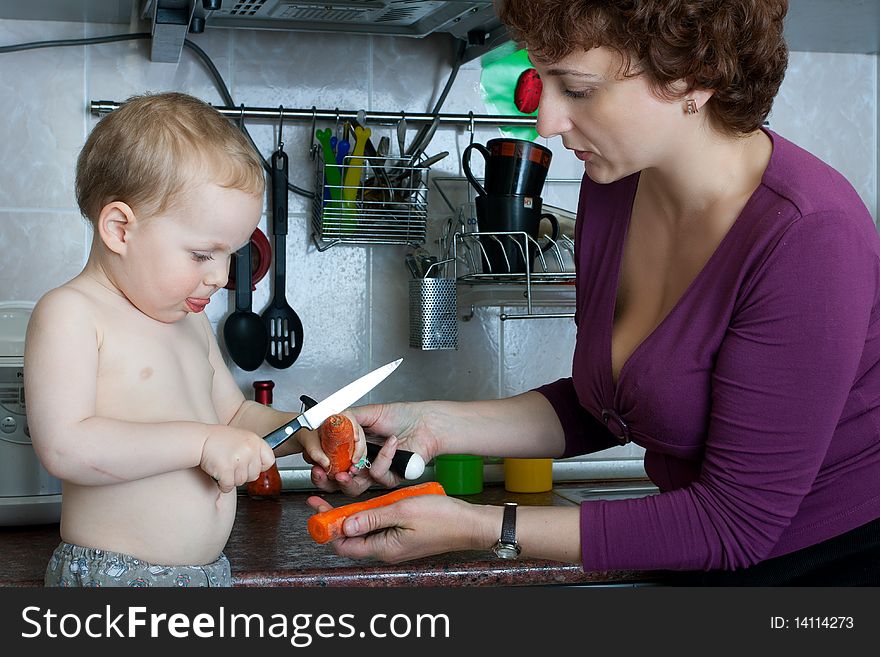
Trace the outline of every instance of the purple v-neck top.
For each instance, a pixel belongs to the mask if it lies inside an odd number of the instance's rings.
[[[628,439],[645,448],[645,469],[662,493],[641,499],[585,502],[581,505],[582,560],[585,569],[733,569],[809,546],[880,517],[880,240],[870,215],[854,189],[837,171],[769,130],[774,149],[762,182],[712,256],[659,326],[643,340],[623,366],[616,386],[611,377],[611,332],[621,259],[639,174],[603,186],[584,177],[576,227],[577,295],[577,338],[572,377],[539,388],[555,408],[565,431],[566,456],[595,452]]]

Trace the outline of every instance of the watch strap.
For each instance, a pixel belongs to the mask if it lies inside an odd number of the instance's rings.
[[[516,543],[516,513],[517,507],[516,503],[505,503],[504,508],[501,534],[500,539],[501,543],[513,545]]]

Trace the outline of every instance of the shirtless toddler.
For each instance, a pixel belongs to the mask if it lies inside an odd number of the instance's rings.
[[[44,295],[35,308],[28,327],[24,368],[29,426],[33,445],[46,469],[63,481],[61,543],[49,563],[46,585],[230,585],[230,567],[222,553],[236,512],[236,487],[254,479],[274,463],[275,455],[261,437],[296,416],[245,399],[222,357],[210,324],[203,312],[214,293],[226,285],[231,254],[247,242],[260,220],[265,180],[261,161],[241,132],[206,103],[181,93],[166,93],[132,98],[97,124],[81,152],[77,166],[77,201],[94,230],[88,263],[77,277]],[[277,456],[303,451],[310,462],[327,463],[315,432],[301,431],[277,449]],[[361,456],[365,448],[361,434],[356,451]]]

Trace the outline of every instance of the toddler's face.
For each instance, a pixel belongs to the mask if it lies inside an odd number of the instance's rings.
[[[158,321],[169,323],[178,321],[190,313],[203,311],[213,294],[227,283],[231,255],[249,240],[260,219],[263,199],[236,189],[223,188],[212,183],[203,183],[195,186],[171,209],[142,223],[131,237],[125,260],[125,294],[138,309]]]

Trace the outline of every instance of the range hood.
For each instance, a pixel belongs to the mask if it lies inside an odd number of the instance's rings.
[[[444,33],[465,44],[465,60],[472,59],[507,40],[507,32],[495,15],[492,0],[141,0],[140,16],[152,24],[153,44],[151,58],[155,61],[178,61],[183,40],[187,33],[219,28],[234,28],[366,34],[420,38],[435,33]]]
[[[0,19],[69,21],[125,24],[132,31],[142,31],[147,26],[152,34],[151,60],[165,62],[178,62],[186,35],[216,28],[233,29],[258,29],[365,34],[419,38],[442,32],[464,45],[464,61],[474,59],[509,39],[507,31],[495,14],[492,0],[20,0],[0,0]]]

